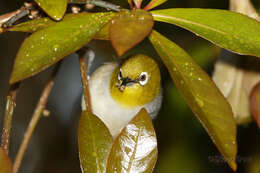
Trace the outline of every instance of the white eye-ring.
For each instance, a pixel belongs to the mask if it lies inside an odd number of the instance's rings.
[[[139,81],[140,85],[145,86],[143,85],[147,84],[149,77],[147,72],[142,72],[139,77]]]
[[[121,68],[118,74],[118,80],[121,80],[122,78],[122,71]]]

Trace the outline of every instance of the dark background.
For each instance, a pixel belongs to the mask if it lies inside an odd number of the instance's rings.
[[[74,54],[65,59],[60,70],[48,103],[47,108],[51,113],[49,117],[42,117],[37,126],[21,166],[20,173],[29,173],[33,172],[42,173],[48,172],[67,173],[79,173],[80,169],[77,150],[77,126],[80,113],[80,102],[82,91],[80,77],[78,59]],[[161,64],[161,70],[163,78],[164,98],[163,105],[158,117],[154,122],[158,138],[159,152],[159,158],[154,172],[159,173],[170,172],[177,173],[228,173],[233,171],[223,161],[222,157],[201,125],[184,102],[182,97],[173,85],[165,68]],[[17,106],[15,110],[11,140],[10,153],[11,159],[13,160],[23,137],[25,131],[44,85],[52,69],[51,67],[43,72],[23,82],[17,98]],[[216,58],[222,55],[223,51],[206,41],[185,30],[179,28],[172,25],[161,23],[156,23],[155,28],[162,33],[188,51],[201,66],[211,74],[213,69],[213,64]],[[252,123],[238,127],[238,173],[260,173],[260,134],[255,123]],[[5,33],[0,35],[0,127],[2,127],[7,92],[9,87],[8,82],[16,52],[27,34],[21,33]],[[159,8],[207,8],[228,9],[228,0],[185,0],[179,1],[170,0]],[[90,46],[96,53],[96,57],[95,64],[92,71],[104,61],[111,61],[117,56],[108,41],[91,41]],[[147,40],[146,40],[125,55],[127,56],[137,53],[143,53],[158,59],[157,55]],[[6,0],[0,0],[0,15],[15,10],[23,4],[23,1],[15,0],[10,1]],[[260,1],[253,1],[257,8],[260,9]]]

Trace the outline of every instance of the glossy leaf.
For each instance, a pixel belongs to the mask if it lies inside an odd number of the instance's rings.
[[[0,147],[0,173],[12,173],[12,164],[10,159],[4,150]]]
[[[143,10],[134,10],[130,11],[126,10],[123,10],[113,19],[110,25],[110,38],[113,46],[116,50],[119,56],[123,55],[126,51],[130,49],[140,42],[147,36],[148,36],[152,29],[154,23],[152,15],[148,12]]]
[[[169,0],[151,0],[149,4],[143,9],[145,10],[150,10],[168,1]]]
[[[121,172],[128,173],[138,172],[139,173],[151,173],[153,169],[157,159],[157,142],[156,137],[152,123],[151,119],[146,110],[142,109],[132,121],[124,128],[120,134],[116,139],[113,145],[108,159],[107,168],[107,173]]]
[[[53,64],[54,64],[66,56],[76,51],[89,42],[101,28],[109,22],[112,18],[115,13],[95,13],[91,14],[87,13],[76,18],[69,20],[65,20],[58,23],[50,27],[46,28],[34,33],[25,40],[22,45],[18,52],[11,77],[10,83],[14,83],[36,74],[41,71]]]
[[[233,170],[236,170],[236,165],[235,161],[237,149],[236,138],[236,127],[235,122],[232,115],[232,111],[230,106],[224,97],[216,87],[209,77],[193,60],[186,52],[174,43],[155,31],[154,30],[150,36],[150,40],[166,66],[169,72],[179,91],[181,92],[191,109],[200,121],[216,145],[219,150],[223,155]]]
[[[24,32],[28,32],[32,33],[48,27],[56,24],[56,22],[52,20],[51,19],[46,17],[47,18],[41,18],[32,20],[18,24],[10,28],[8,28],[8,31],[13,31]],[[64,17],[63,21],[67,20],[66,19],[70,14]]]
[[[228,11],[224,10],[210,9],[169,9],[163,10],[152,11],[153,16],[155,21],[160,21],[169,23],[177,25],[186,29],[222,47],[232,51],[240,54],[251,55],[260,57],[260,23],[253,19],[241,14]]]
[[[110,40],[109,30],[109,26],[111,25],[108,24],[104,26],[94,37],[94,39],[101,40]]]
[[[8,31],[13,31],[26,32],[30,32],[32,33],[40,30],[54,25],[58,23],[54,21],[49,18],[38,18],[40,19],[35,19],[30,21],[24,22],[20,24],[16,25],[11,28],[8,29]],[[94,37],[94,39],[103,40],[109,40],[109,24],[106,24]],[[68,14],[64,16],[63,21],[68,21],[86,15],[86,13],[79,13],[77,14]]]
[[[35,1],[49,16],[55,20],[61,20],[66,11],[67,7],[67,0],[35,0]]]
[[[252,115],[256,122],[259,128],[260,128],[260,81],[253,89],[250,95],[250,107]]]
[[[78,138],[78,142],[80,162],[82,171],[82,173],[89,173],[93,172],[98,173],[104,173],[106,168],[106,164],[108,155],[113,142],[113,139],[109,131],[103,122],[96,116],[90,113],[91,112],[84,111],[81,116],[80,123],[79,121]]]

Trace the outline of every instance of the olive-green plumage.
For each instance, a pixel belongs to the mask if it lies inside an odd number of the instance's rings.
[[[117,67],[111,76],[110,87],[111,96],[112,96],[114,100],[123,106],[128,107],[134,107],[143,105],[150,102],[159,94],[161,86],[161,81],[160,72],[158,66],[154,60],[146,56],[142,55],[137,55],[127,60],[123,63],[121,67]],[[133,81],[138,80],[140,77],[142,72],[147,72],[147,77],[148,79],[146,84],[142,86],[137,82],[125,87],[123,91],[120,91],[117,86],[118,80],[118,74],[121,69],[122,78],[128,78]]]

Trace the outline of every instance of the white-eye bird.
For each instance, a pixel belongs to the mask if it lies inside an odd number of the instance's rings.
[[[93,113],[103,121],[110,131],[113,137],[115,138],[131,119],[144,107],[152,118],[155,118],[161,106],[162,98],[161,80],[160,71],[157,64],[153,59],[143,55],[136,55],[126,60],[121,64],[115,62],[106,64],[99,67],[91,76],[89,82],[89,86],[91,102]],[[86,108],[85,103],[82,104],[83,111]]]

